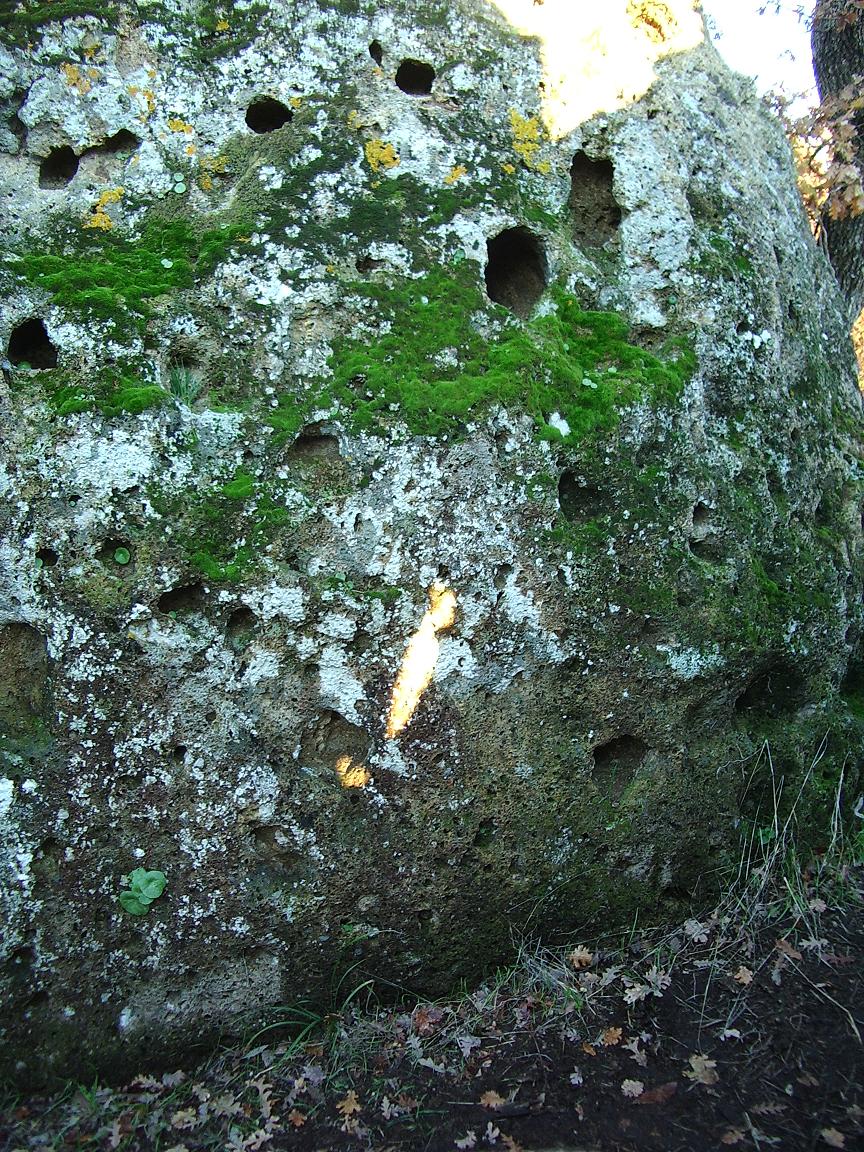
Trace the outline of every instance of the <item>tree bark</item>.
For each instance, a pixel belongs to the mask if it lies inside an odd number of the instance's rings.
[[[820,99],[824,100],[835,96],[864,72],[864,12],[845,0],[818,0],[813,16],[812,37],[813,60]],[[829,257],[844,295],[851,306],[853,316],[857,316],[864,305],[864,215],[833,221],[826,214],[822,221]],[[854,118],[857,135],[857,166],[864,172],[864,112],[858,112]],[[843,14],[857,12],[857,19],[850,23],[842,23]]]

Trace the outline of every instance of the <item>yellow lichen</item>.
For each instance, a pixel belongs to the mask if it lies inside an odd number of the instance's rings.
[[[503,171],[509,175],[514,174],[516,170],[515,166],[508,162],[504,162],[501,166]]]
[[[90,214],[84,222],[83,227],[93,229],[108,231],[113,227],[113,222],[105,209],[110,204],[119,202],[125,192],[121,186],[102,192],[96,204],[91,207]]]
[[[191,143],[186,146],[185,151],[186,155],[190,156],[194,156],[197,152],[197,148],[195,144]]]
[[[215,26],[215,30],[220,33],[223,32],[228,31],[230,27],[229,23],[226,19],[222,18],[217,21]]]
[[[354,130],[357,130],[363,127],[363,122],[359,112],[353,108],[349,113],[347,119],[348,127]]]
[[[192,125],[177,117],[170,117],[167,122],[167,126],[172,132],[190,134],[194,133],[194,129]]]
[[[510,108],[509,115],[514,150],[528,169],[541,173],[548,174],[551,169],[549,161],[538,159],[538,152],[545,135],[539,117],[524,117],[515,109]]]
[[[292,109],[299,109],[302,105],[302,98],[296,96],[289,99],[289,104]]]
[[[451,170],[447,177],[445,177],[444,182],[447,185],[453,185],[461,178],[467,175],[467,168],[463,165],[457,163]]]
[[[373,172],[377,173],[382,170],[392,169],[400,164],[400,159],[392,145],[378,138],[374,138],[365,144],[365,152],[366,160]]]
[[[82,75],[80,70],[77,65],[67,62],[61,64],[61,69],[68,85],[83,95],[87,94],[90,90],[92,86],[89,78]]]

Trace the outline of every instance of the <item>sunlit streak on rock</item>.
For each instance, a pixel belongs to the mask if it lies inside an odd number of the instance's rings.
[[[429,605],[418,629],[409,641],[394,685],[386,732],[387,738],[392,738],[399,734],[409,723],[425,690],[432,679],[440,648],[440,644],[437,633],[452,626],[455,620],[456,604],[455,592],[436,582],[428,591]]]
[[[337,760],[335,767],[342,788],[363,788],[371,781],[371,776],[365,765],[356,761],[350,756],[344,755]]]

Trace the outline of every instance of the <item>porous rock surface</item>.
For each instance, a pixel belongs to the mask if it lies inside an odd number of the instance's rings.
[[[515,931],[558,941],[575,931],[683,909],[774,819],[774,801],[817,819],[842,773],[852,796],[861,758],[861,413],[841,302],[827,262],[811,241],[782,133],[745,82],[723,66],[688,3],[615,3],[579,29],[586,67],[563,81],[550,73],[566,1],[276,0],[203,9],[174,0],[50,19],[46,8],[20,6],[0,41],[3,345],[0,582],[0,766],[2,1070],[23,1080],[100,1070],[118,1075],[277,1015],[277,1006],[308,999],[325,1007],[370,975],[386,988],[438,993],[507,959]],[[435,598],[448,595],[455,613],[428,618],[424,638],[435,668],[406,726],[394,732],[390,699],[408,644]],[[141,916],[117,901],[134,867],[163,871],[168,886]]]

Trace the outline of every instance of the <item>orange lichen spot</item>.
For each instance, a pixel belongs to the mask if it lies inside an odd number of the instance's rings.
[[[105,209],[110,204],[119,202],[125,192],[121,186],[113,189],[108,189],[102,192],[96,204],[91,207],[90,214],[84,221],[83,227],[88,228],[107,231],[113,227],[113,222]]]
[[[212,190],[214,186],[212,178],[206,171],[199,179],[199,185],[201,189],[208,192]]]
[[[386,731],[387,738],[392,739],[409,724],[424,692],[431,681],[440,650],[439,632],[449,629],[454,623],[457,603],[455,592],[437,581],[428,590],[428,606],[420,625],[408,643],[394,684]]]
[[[196,144],[191,143],[186,146],[185,150],[185,154],[191,157],[195,155],[197,151]]]
[[[444,182],[447,185],[454,185],[458,180],[467,175],[467,168],[461,164],[456,164],[451,170],[449,174],[445,177]]]
[[[87,68],[87,76],[92,80],[99,79],[100,73],[98,69],[94,67]]]
[[[382,170],[392,169],[400,164],[400,158],[391,144],[383,141],[377,137],[365,143],[365,152],[366,160],[373,172],[377,173]]]
[[[83,95],[87,94],[92,87],[90,79],[86,76],[82,74],[78,66],[69,62],[65,62],[61,65],[61,69],[68,85]]]
[[[194,126],[178,117],[170,117],[167,121],[167,126],[172,132],[190,134],[194,133]]]
[[[336,762],[335,768],[340,784],[344,788],[365,788],[371,780],[371,775],[365,765],[356,761],[351,756],[343,755]]]

